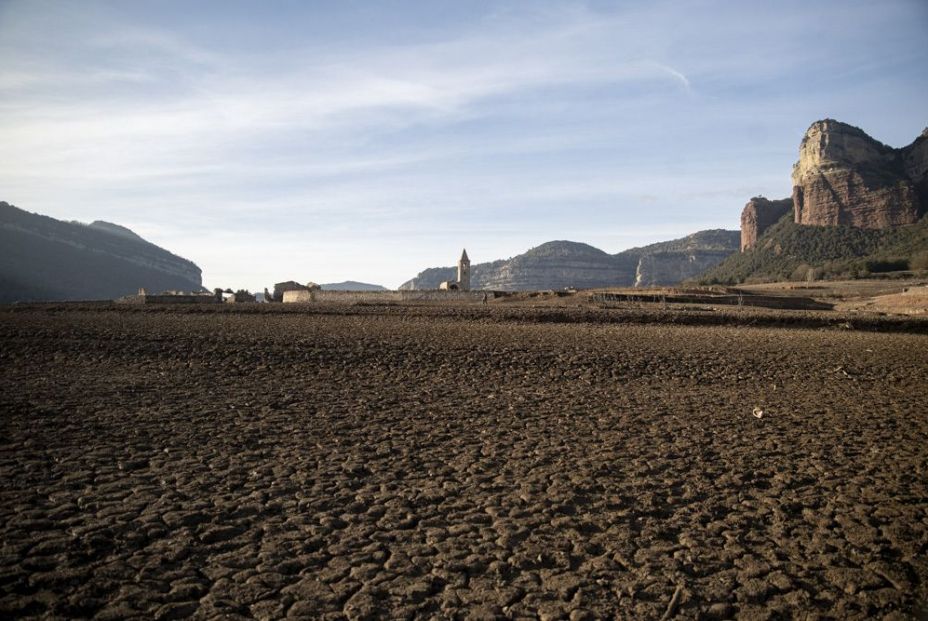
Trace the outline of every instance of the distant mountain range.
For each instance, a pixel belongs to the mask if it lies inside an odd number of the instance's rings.
[[[793,196],[779,200],[751,199],[742,211],[740,231],[706,230],[678,239],[610,254],[587,244],[563,240],[547,242],[514,257],[471,265],[471,288],[503,291],[672,285],[686,281],[733,284],[753,280],[852,278],[887,271],[928,270],[928,128],[907,147],[893,149],[873,139],[860,129],[831,119],[813,122],[800,144],[799,159],[793,167]],[[0,302],[111,299],[137,292],[140,287],[152,292],[167,290],[202,291],[201,270],[195,264],[149,242],[123,226],[98,220],[89,224],[62,221],[19,209],[0,201]],[[404,290],[437,289],[442,282],[456,279],[456,267],[429,267],[399,287]],[[324,290],[381,291],[380,285],[350,281],[320,285]]]
[[[166,290],[203,291],[200,268],[192,262],[177,256],[145,240],[127,228],[103,221],[87,224],[63,221],[25,211],[0,201],[0,302],[110,299],[137,292],[140,287],[155,293]]]
[[[320,285],[322,290],[341,291],[385,291],[389,289],[380,285],[365,283],[354,281],[343,281],[345,282],[333,283],[329,283]]]
[[[674,284],[698,276],[739,249],[740,231],[706,230],[678,239],[631,249],[612,255],[587,244],[562,240],[548,242],[509,259],[471,265],[471,288],[505,291],[608,287],[613,286],[646,286]],[[427,268],[399,287],[404,290],[436,289],[442,281],[456,279],[456,267]]]

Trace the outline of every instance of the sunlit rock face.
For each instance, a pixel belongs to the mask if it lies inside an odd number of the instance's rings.
[[[793,201],[789,198],[772,201],[763,197],[755,197],[750,200],[743,209],[741,216],[741,243],[740,248],[742,252],[754,246],[759,238],[765,231],[793,209]]]
[[[925,128],[919,137],[909,146],[903,149],[903,162],[906,173],[915,186],[920,201],[922,212],[928,212],[928,128]]]
[[[861,228],[879,229],[916,223],[925,210],[924,197],[925,189],[926,151],[924,135],[907,147],[896,150],[877,141],[858,128],[830,119],[814,122],[807,131],[800,146],[799,159],[794,166],[792,175],[794,216],[796,223],[823,226],[843,225]]]
[[[640,258],[636,273],[635,287],[643,287],[674,285],[701,275],[709,269],[720,263],[731,254],[731,251],[721,250],[697,250],[690,252],[660,252],[644,255]]]

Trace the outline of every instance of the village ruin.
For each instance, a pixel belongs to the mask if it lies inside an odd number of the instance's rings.
[[[142,287],[137,294],[120,297],[116,302],[131,304],[177,304],[256,303],[260,298],[263,302],[276,303],[304,303],[327,302],[337,303],[378,302],[438,301],[447,300],[482,302],[498,297],[496,293],[489,291],[471,291],[471,262],[464,248],[457,264],[457,276],[455,280],[441,282],[437,290],[350,291],[340,290],[324,290],[315,281],[302,284],[293,280],[276,283],[272,292],[265,288],[262,298],[243,290],[233,292],[229,289],[216,289],[211,293],[199,292],[166,291],[159,294],[149,294]]]
[[[293,281],[275,284],[274,293],[271,300],[286,303],[314,303],[319,302],[342,303],[373,302],[443,301],[448,300],[485,303],[496,296],[495,292],[483,291],[471,291],[471,264],[465,248],[457,263],[457,280],[442,282],[437,290],[351,291],[342,291],[324,290],[313,282],[303,286]]]

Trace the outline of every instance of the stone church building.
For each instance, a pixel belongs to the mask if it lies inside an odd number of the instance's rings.
[[[439,289],[444,290],[449,290],[470,291],[470,261],[465,248],[457,264],[457,277],[456,281],[445,281],[439,284]]]

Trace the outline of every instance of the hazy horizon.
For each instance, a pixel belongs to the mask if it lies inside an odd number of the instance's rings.
[[[424,268],[453,265],[464,246],[474,264],[509,257],[556,238],[588,243],[610,253],[711,228],[736,229],[741,208],[751,196],[787,197],[800,139],[811,122],[827,117],[850,123],[894,148],[909,144],[928,123],[928,5],[920,1],[785,3],[663,2],[649,3],[389,3],[89,2],[78,4],[15,1],[0,2],[0,200],[63,220],[114,222],[201,266],[205,285],[257,290],[285,280],[332,282],[353,280],[395,287]]]

